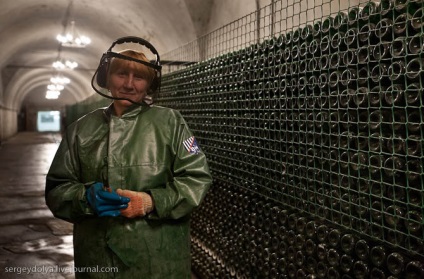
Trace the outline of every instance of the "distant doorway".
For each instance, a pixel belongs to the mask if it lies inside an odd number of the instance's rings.
[[[61,128],[60,125],[61,122],[60,117],[60,112],[58,111],[39,111],[37,114],[37,131],[42,132],[59,132]]]

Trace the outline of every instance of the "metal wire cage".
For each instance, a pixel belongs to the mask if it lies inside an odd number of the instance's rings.
[[[156,103],[180,110],[190,126],[207,156],[215,183],[200,209],[193,214],[193,266],[202,278],[303,278],[309,275],[321,278],[383,278],[390,275],[402,278],[424,278],[424,249],[423,124],[423,41],[424,5],[422,0],[346,1],[307,1],[286,0],[276,1],[161,57],[170,63],[165,66],[161,92]]]

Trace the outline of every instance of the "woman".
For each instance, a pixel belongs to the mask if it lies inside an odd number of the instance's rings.
[[[149,105],[143,102],[148,96],[150,86],[158,74],[147,63],[141,64],[137,60],[149,62],[144,53],[126,49],[110,60],[107,72],[107,88],[115,99],[109,107],[91,112],[69,126],[56,154],[47,176],[46,189],[46,203],[55,216],[74,223],[74,254],[77,278],[190,278],[190,243],[189,220],[190,214],[202,201],[211,183],[211,178],[205,157],[180,113],[172,109]],[[87,272],[90,267],[106,268],[117,267],[113,272]]]

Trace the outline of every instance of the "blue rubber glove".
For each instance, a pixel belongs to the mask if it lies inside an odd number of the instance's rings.
[[[89,187],[86,191],[86,196],[88,203],[98,216],[110,216],[115,217],[121,215],[120,210],[128,207],[129,198],[118,195],[114,190],[110,191],[105,190],[103,183],[97,182]]]

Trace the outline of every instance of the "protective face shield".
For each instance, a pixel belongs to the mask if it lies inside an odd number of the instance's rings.
[[[142,103],[138,103],[126,98],[121,98],[113,97],[108,90],[107,85],[108,73],[110,64],[113,58],[117,58],[143,64],[154,69],[156,74],[150,85],[150,92],[154,92],[160,89],[161,77],[161,72],[160,57],[156,49],[147,41],[143,39],[138,37],[129,36],[117,39],[102,56],[98,67],[95,73],[92,78],[91,83],[93,89],[99,94],[104,97],[115,100],[126,100],[134,104],[141,105],[145,103],[149,105],[152,103],[152,97],[148,94]],[[112,51],[115,45],[123,44],[125,43],[134,43],[139,44],[147,48],[155,55],[156,59],[152,62],[148,62],[140,60]]]

